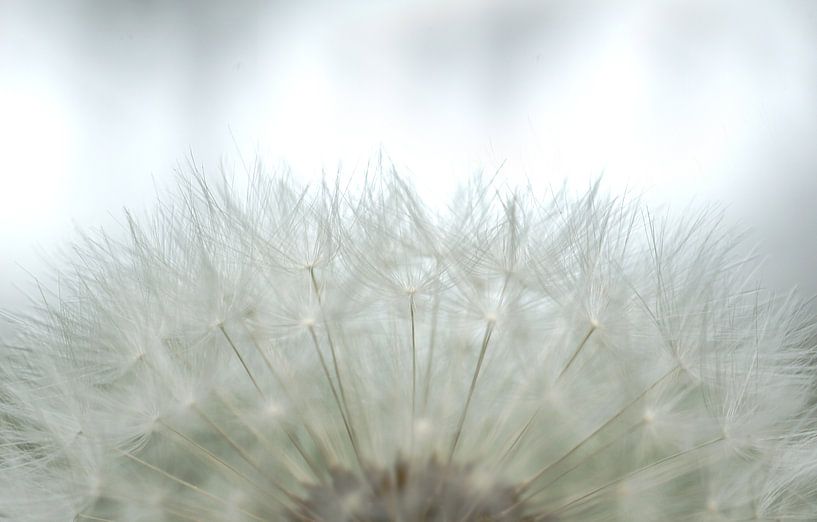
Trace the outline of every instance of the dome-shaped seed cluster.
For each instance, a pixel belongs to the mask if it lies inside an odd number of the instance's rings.
[[[291,521],[360,522],[817,520],[817,420],[815,416],[815,327],[807,306],[790,296],[778,297],[755,288],[754,264],[740,256],[735,235],[719,226],[716,212],[690,213],[675,219],[659,218],[637,202],[602,196],[596,188],[579,197],[502,189],[477,181],[463,187],[447,211],[429,211],[400,178],[381,172],[351,190],[338,183],[303,188],[287,178],[253,175],[246,192],[222,180],[211,186],[200,174],[185,177],[147,220],[127,216],[125,233],[89,235],[73,248],[59,277],[43,282],[30,310],[4,314],[14,333],[0,348],[0,521]]]

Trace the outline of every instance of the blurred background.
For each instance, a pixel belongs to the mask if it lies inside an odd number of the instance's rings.
[[[691,200],[724,203],[730,221],[748,226],[767,261],[764,277],[771,288],[785,289],[798,284],[807,296],[817,292],[817,3],[809,0],[741,1],[697,0],[672,1],[412,0],[327,2],[120,0],[24,1],[0,0],[0,307],[16,307],[22,296],[13,286],[30,281],[56,247],[76,236],[76,228],[117,227],[124,207],[145,210],[173,172],[192,161],[213,173],[223,164],[230,170],[260,155],[272,169],[284,163],[304,179],[318,179],[323,171],[360,171],[381,149],[432,204],[443,204],[459,181],[478,170],[497,170],[513,183],[530,180],[536,188],[567,181],[580,187],[601,175],[608,191],[640,193],[650,204],[683,207]]]

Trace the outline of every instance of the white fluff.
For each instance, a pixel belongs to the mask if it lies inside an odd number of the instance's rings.
[[[528,190],[501,190],[479,180],[461,189],[447,214],[430,213],[401,178],[380,172],[357,190],[328,185],[304,188],[287,178],[255,174],[245,194],[224,181],[212,189],[201,175],[186,176],[148,221],[127,217],[127,235],[88,235],[70,254],[71,266],[28,312],[8,315],[16,334],[0,350],[0,521],[127,520],[369,520],[371,492],[362,486],[338,499],[331,519],[320,513],[318,497],[341,469],[365,481],[403,461],[416,476],[446,473],[466,502],[512,496],[524,520],[639,521],[680,520],[817,520],[817,413],[815,409],[815,321],[804,304],[791,296],[779,298],[752,286],[755,265],[737,254],[738,239],[710,211],[675,220],[656,217],[637,202],[603,197],[596,186],[582,197],[537,197]],[[390,520],[408,517],[422,487],[395,494]]]

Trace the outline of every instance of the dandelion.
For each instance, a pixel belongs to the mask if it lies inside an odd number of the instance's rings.
[[[753,287],[755,262],[740,255],[740,238],[720,225],[717,212],[706,211],[675,219],[657,217],[637,202],[603,196],[597,185],[579,198],[562,192],[545,197],[477,181],[463,187],[447,213],[430,211],[401,177],[382,172],[354,190],[338,183],[303,188],[289,178],[257,173],[244,193],[224,177],[215,185],[197,173],[183,178],[147,221],[126,214],[125,240],[106,233],[90,234],[74,246],[54,285],[44,284],[30,311],[5,315],[15,332],[0,351],[0,521],[185,521],[189,520],[361,522],[813,520],[817,518],[817,423],[815,393],[815,324],[806,304],[791,295],[780,297]]]

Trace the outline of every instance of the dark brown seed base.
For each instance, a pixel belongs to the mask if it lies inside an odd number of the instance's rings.
[[[322,484],[308,486],[305,498],[299,502],[300,510],[289,519],[295,521],[334,522],[527,522],[535,519],[526,513],[514,487],[495,483],[477,476],[472,466],[444,465],[434,458],[424,464],[418,465],[399,460],[391,469],[369,468],[363,473],[354,473],[349,470],[336,468],[330,471],[329,478]],[[536,517],[537,520],[553,520],[547,517]]]

